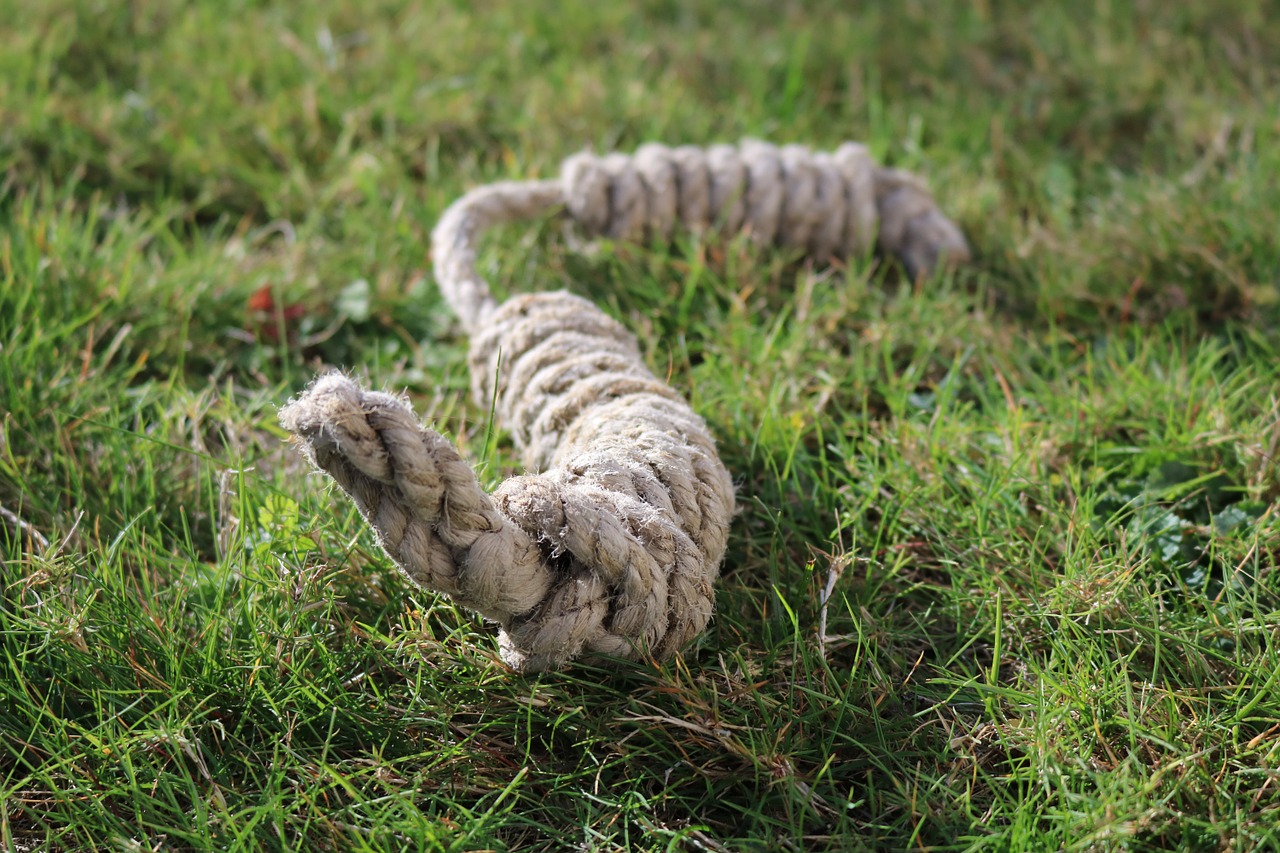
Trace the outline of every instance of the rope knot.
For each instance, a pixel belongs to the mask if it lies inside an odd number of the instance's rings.
[[[351,496],[387,553],[414,584],[444,594],[499,624],[500,655],[513,669],[532,671],[558,667],[578,657],[668,658],[707,626],[734,505],[733,487],[706,425],[682,397],[647,369],[633,335],[587,300],[562,292],[516,296],[499,306],[475,268],[478,240],[494,224],[538,215],[561,205],[588,235],[669,240],[678,227],[734,233],[744,230],[760,243],[795,247],[819,259],[866,254],[874,245],[901,258],[912,276],[969,257],[963,236],[913,175],[875,167],[865,147],[850,142],[829,153],[748,140],[735,147],[643,146],[632,156],[579,154],[567,160],[559,180],[496,184],[474,190],[447,209],[433,233],[435,276],[472,338],[469,356],[473,392],[480,403],[493,402],[497,423],[511,431],[530,474],[509,478],[490,495],[447,439],[419,423],[403,398],[362,389],[342,374],[323,375],[279,414],[310,460]]]

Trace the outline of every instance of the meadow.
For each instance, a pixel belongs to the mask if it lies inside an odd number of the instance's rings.
[[[644,0],[634,3],[357,0],[0,0],[0,848],[8,850],[850,851],[1277,850],[1280,840],[1280,12],[1265,0],[895,3]],[[405,582],[347,500],[306,466],[277,423],[277,409],[327,365],[408,394],[423,418],[458,443],[490,487],[520,470],[510,443],[467,396],[466,344],[432,280],[428,233],[444,208],[467,189],[493,180],[549,177],[576,150],[630,150],[649,140],[703,145],[749,137],[828,148],[859,139],[883,162],[920,172],[975,248],[967,268],[913,282],[882,258],[820,266],[742,238],[580,249],[553,221],[503,229],[487,242],[482,268],[503,294],[565,287],[593,299],[638,334],[647,359],[709,422],[740,498],[711,627],[677,662],[518,676],[499,663],[491,625]]]

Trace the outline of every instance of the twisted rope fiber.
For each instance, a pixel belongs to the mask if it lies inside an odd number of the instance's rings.
[[[734,507],[733,485],[705,424],[680,395],[647,370],[634,336],[588,301],[563,291],[516,296],[499,305],[476,269],[477,244],[485,231],[497,224],[536,217],[561,206],[590,237],[669,239],[677,227],[749,232],[755,240],[799,248],[818,258],[865,253],[878,237],[880,251],[896,253],[914,275],[969,257],[964,239],[913,175],[875,167],[864,147],[849,143],[829,154],[747,140],[737,147],[642,147],[634,156],[581,154],[566,160],[560,180],[494,184],[473,190],[448,208],[432,234],[438,284],[472,339],[469,357],[473,394],[481,405],[493,401],[498,425],[511,431],[530,474],[513,477],[486,495],[471,468],[445,438],[419,424],[406,402],[390,394],[366,391],[341,374],[324,375],[279,414],[311,460],[353,498],[386,552],[415,584],[444,595],[498,623],[503,661],[522,672],[556,668],[580,656],[664,659],[702,632],[713,613],[713,592]]]

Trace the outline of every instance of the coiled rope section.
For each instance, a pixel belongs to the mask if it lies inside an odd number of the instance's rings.
[[[749,233],[755,241],[798,248],[818,259],[858,256],[874,247],[899,257],[913,276],[969,257],[961,231],[939,211],[924,186],[909,173],[876,167],[863,146],[849,143],[830,153],[744,140],[739,146],[687,147],[643,146],[634,156],[578,154],[565,162],[560,180],[498,183],[471,191],[448,208],[432,234],[437,283],[472,339],[469,357],[473,393],[480,404],[494,403],[497,425],[510,431],[530,473],[508,479],[489,495],[448,440],[420,424],[403,398],[362,389],[340,373],[324,375],[281,411],[280,419],[312,462],[353,498],[383,548],[410,580],[498,623],[501,658],[515,670],[534,671],[558,667],[576,658],[666,659],[698,635],[712,617],[714,589],[734,507],[734,488],[705,423],[680,395],[646,368],[634,336],[590,302],[566,292],[519,295],[499,305],[476,269],[477,243],[490,227],[563,209],[587,235],[627,239],[669,239],[677,227]]]

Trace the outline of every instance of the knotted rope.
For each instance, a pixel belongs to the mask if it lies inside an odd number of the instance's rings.
[[[701,632],[713,613],[713,591],[734,507],[733,487],[705,423],[675,391],[647,370],[634,337],[590,302],[566,292],[520,295],[499,305],[476,270],[477,243],[487,228],[563,208],[589,236],[668,239],[677,227],[749,232],[755,240],[798,248],[818,258],[864,254],[878,237],[879,249],[897,254],[914,275],[969,256],[961,231],[943,216],[919,181],[907,173],[875,167],[864,147],[848,143],[831,154],[748,141],[736,147],[642,147],[634,156],[577,154],[565,163],[561,180],[494,184],[471,191],[447,210],[432,234],[438,284],[472,338],[469,361],[475,399],[494,406],[497,424],[511,431],[531,474],[511,478],[486,495],[471,468],[444,437],[419,424],[404,399],[365,390],[338,373],[322,377],[280,412],[281,425],[296,435],[306,455],[352,496],[386,552],[411,580],[499,623],[501,656],[513,669],[531,671],[557,667],[578,657],[667,658]]]

